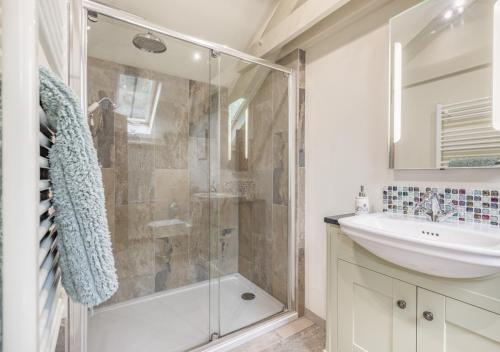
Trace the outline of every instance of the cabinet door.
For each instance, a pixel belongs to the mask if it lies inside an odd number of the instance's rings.
[[[338,264],[338,324],[339,352],[416,352],[416,287],[355,265],[339,260]]]
[[[418,287],[417,330],[417,340],[418,352],[500,352],[500,315],[482,309],[438,294]]]

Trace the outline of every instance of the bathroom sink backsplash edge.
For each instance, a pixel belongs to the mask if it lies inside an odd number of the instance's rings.
[[[415,215],[415,207],[417,203],[421,201],[423,196],[426,192],[431,191],[438,193],[440,202],[447,210],[451,210],[453,205],[459,212],[445,221],[450,222],[460,222],[488,224],[491,226],[499,228],[499,189],[471,189],[451,187],[440,188],[436,187],[402,186],[397,186],[383,186],[383,211],[388,212],[402,214]]]

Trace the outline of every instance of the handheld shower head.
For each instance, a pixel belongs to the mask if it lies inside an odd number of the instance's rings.
[[[94,114],[93,114],[96,109],[100,107],[100,105],[104,102],[106,102],[111,105],[113,110],[114,110],[118,107],[111,99],[107,97],[102,97],[99,101],[95,102],[88,106],[87,111],[88,118],[89,120],[89,124],[90,126],[94,126]],[[99,115],[97,119],[97,124],[98,128],[101,128],[103,123],[103,114],[99,114]]]
[[[95,102],[88,106],[87,111],[88,114],[92,114],[99,106],[100,108],[101,103],[105,102],[105,101],[111,104],[114,110],[115,108],[116,110],[117,106],[111,99],[107,97],[104,97],[99,100],[100,101]]]

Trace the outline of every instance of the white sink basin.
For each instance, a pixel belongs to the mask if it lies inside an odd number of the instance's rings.
[[[500,272],[500,230],[488,226],[477,224],[436,223],[415,217],[382,213],[371,214],[344,218],[339,220],[342,231],[354,241],[372,253],[386,260],[406,268],[432,275],[451,278],[473,278],[485,276]]]

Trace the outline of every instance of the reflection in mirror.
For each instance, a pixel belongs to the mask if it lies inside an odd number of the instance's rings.
[[[500,11],[493,0],[427,0],[390,20],[391,41],[392,84],[391,95],[391,166],[397,169],[421,169],[467,167],[500,167],[500,116],[494,113],[493,99],[494,23],[498,22],[494,13]]]

